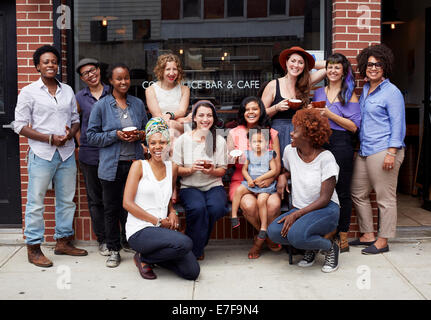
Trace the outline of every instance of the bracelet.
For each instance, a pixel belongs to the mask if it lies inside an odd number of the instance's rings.
[[[48,140],[49,145],[52,145],[52,140],[53,136],[51,133],[49,136],[49,142]]]
[[[161,223],[162,219],[160,218],[158,218],[158,220],[156,224],[155,223],[155,227],[160,227],[161,225]]]
[[[164,113],[170,115],[170,120],[175,119],[175,114],[172,112],[166,112]]]
[[[392,155],[390,156],[396,157],[396,154],[394,153],[392,153],[388,151],[385,153],[388,155]]]

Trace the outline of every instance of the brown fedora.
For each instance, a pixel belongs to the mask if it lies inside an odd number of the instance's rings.
[[[308,66],[309,70],[313,69],[315,64],[315,60],[312,55],[308,53],[302,48],[297,46],[293,46],[293,47],[284,50],[280,53],[279,58],[279,62],[282,68],[286,71],[286,63],[287,57],[294,53],[296,53],[302,56],[303,58],[308,60]]]

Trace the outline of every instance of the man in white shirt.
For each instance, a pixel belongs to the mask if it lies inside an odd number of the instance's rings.
[[[54,264],[41,252],[40,245],[44,239],[44,223],[43,216],[45,195],[51,180],[54,184],[56,201],[55,217],[56,221],[54,238],[57,242],[54,253],[78,256],[88,255],[85,250],[75,248],[71,242],[74,233],[72,225],[76,206],[73,200],[75,194],[76,180],[76,166],[74,154],[75,146],[73,138],[79,128],[79,118],[74,93],[71,87],[58,81],[55,77],[58,70],[59,53],[54,47],[46,45],[37,49],[33,56],[35,67],[41,75],[40,79],[23,88],[19,94],[15,114],[14,129],[16,133],[27,137],[30,148],[28,156],[28,184],[24,234],[26,238],[29,262],[41,267],[49,267]]]

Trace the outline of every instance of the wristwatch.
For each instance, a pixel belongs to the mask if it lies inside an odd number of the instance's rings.
[[[156,227],[160,227],[161,225],[161,223],[162,219],[160,218],[158,218],[158,220],[155,226]]]

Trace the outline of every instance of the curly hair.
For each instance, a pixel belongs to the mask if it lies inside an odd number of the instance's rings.
[[[358,65],[357,69],[362,77],[366,78],[366,73],[367,65],[369,57],[373,56],[377,60],[383,64],[383,77],[388,78],[392,73],[394,61],[394,56],[392,50],[382,43],[378,45],[373,45],[369,47],[365,48],[357,55],[357,59]]]
[[[153,70],[154,73],[158,80],[161,81],[163,80],[163,76],[166,65],[169,62],[175,62],[178,70],[178,76],[176,80],[177,83],[179,84],[184,77],[184,72],[181,63],[180,59],[177,55],[170,53],[167,54],[159,55],[156,65]]]
[[[329,142],[329,138],[332,132],[330,128],[329,121],[326,117],[322,117],[319,110],[314,109],[299,109],[292,118],[292,122],[295,127],[299,127],[303,128],[303,133],[305,137],[309,138],[314,148],[319,148],[325,144]]]
[[[53,46],[49,45],[45,45],[36,49],[34,53],[33,54],[33,59],[34,65],[36,68],[39,63],[40,65],[40,57],[45,53],[50,52],[54,54],[56,56],[57,60],[57,64],[59,63],[60,59],[61,59],[60,54],[57,49]]]

